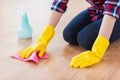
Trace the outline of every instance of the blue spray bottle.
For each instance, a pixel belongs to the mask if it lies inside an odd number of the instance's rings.
[[[21,22],[20,23],[17,31],[19,39],[20,38],[31,38],[32,36],[32,29],[29,23],[27,14],[25,8],[23,7],[25,6],[21,7],[18,8],[20,13],[21,13]]]

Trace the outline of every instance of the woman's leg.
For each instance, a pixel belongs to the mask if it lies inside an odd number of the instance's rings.
[[[77,38],[77,40],[80,46],[86,49],[90,49],[89,50],[93,47],[92,46],[98,35],[102,20],[102,18],[100,19],[95,21],[88,25],[82,30],[78,33]],[[117,20],[116,21],[116,22],[114,26],[113,31],[111,35],[110,40],[109,39],[110,43],[111,43],[119,39],[120,37],[120,19],[119,19]]]
[[[111,43],[119,39],[120,39],[120,19],[119,19],[117,20],[116,21],[116,22],[114,26],[114,28],[111,35],[110,40],[109,39],[110,43]],[[109,26],[109,25],[108,24],[108,26]]]
[[[78,33],[79,32],[87,25],[91,23],[90,18],[91,20],[90,14],[89,16],[89,11],[88,10],[84,10],[84,11],[80,13],[69,22],[69,23],[65,28],[63,32],[63,36],[64,40],[71,44],[78,44],[77,41],[76,37]]]

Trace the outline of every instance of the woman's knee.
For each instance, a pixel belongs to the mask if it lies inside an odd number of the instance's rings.
[[[88,37],[81,34],[78,34],[77,37],[77,41],[80,47],[85,48],[83,49],[91,50],[92,46],[94,41],[91,41]]]
[[[66,27],[63,31],[63,39],[70,44],[74,45],[79,44],[77,42],[76,35],[72,33],[71,34],[71,30],[70,32]]]

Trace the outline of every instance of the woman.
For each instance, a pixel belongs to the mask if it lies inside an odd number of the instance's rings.
[[[99,62],[103,57],[110,43],[111,43],[119,39],[120,37],[120,18],[119,20],[120,14],[120,0],[87,0],[91,5],[92,6],[82,12],[80,12],[77,16],[73,18],[70,22],[65,28],[63,32],[63,34],[64,40],[73,45],[76,44],[77,44],[81,47],[82,47],[89,50],[82,53],[79,53],[77,56],[73,57],[72,61],[70,62],[70,66],[74,67],[75,68],[79,68],[77,67],[84,68],[90,66]],[[39,51],[39,57],[41,57],[46,49],[47,45],[54,35],[55,33],[54,29],[58,23],[63,14],[66,10],[67,8],[67,4],[69,0],[54,0],[54,1],[51,8],[52,12],[52,14],[49,22],[42,34],[38,39],[35,45],[33,45],[21,51],[19,55],[23,58],[27,58],[35,51]]]

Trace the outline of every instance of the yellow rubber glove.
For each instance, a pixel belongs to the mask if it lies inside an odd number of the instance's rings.
[[[38,39],[35,45],[32,45],[27,48],[23,49],[19,54],[21,58],[29,58],[34,51],[38,51],[39,52],[38,55],[40,57],[42,57],[50,40],[51,40],[55,33],[54,28],[53,26],[47,25],[44,30],[42,34]]]
[[[80,68],[78,67],[83,68],[90,66],[99,62],[100,62],[100,61],[103,57],[106,50],[109,45],[109,41],[104,37],[100,35],[99,34],[95,42],[96,43],[94,43],[91,51],[86,51],[77,55],[78,56],[73,57],[72,61],[70,62],[70,66],[76,68]]]

